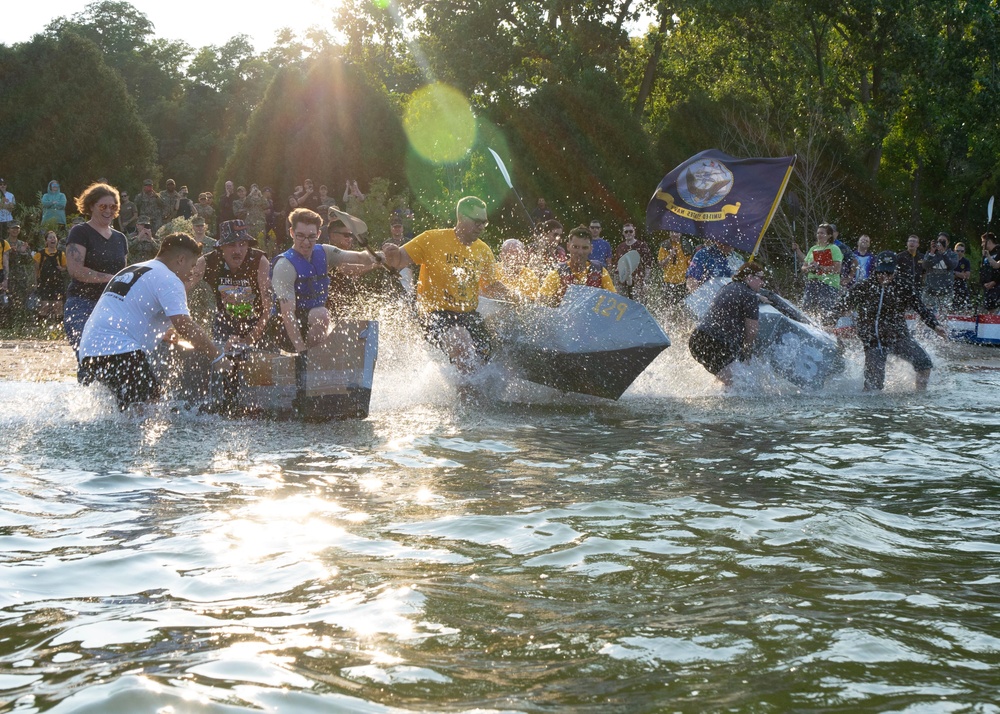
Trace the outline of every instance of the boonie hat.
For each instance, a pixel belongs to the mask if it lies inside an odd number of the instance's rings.
[[[365,222],[360,219],[334,207],[329,208],[329,214],[339,220],[356,236],[363,235],[368,232],[368,228]]]
[[[488,219],[487,214],[487,206],[483,200],[474,196],[466,196],[459,200],[457,207],[457,213],[477,221],[485,221]]]
[[[875,262],[874,271],[880,273],[894,273],[897,268],[896,254],[890,250],[879,252]]]
[[[153,180],[148,178],[144,180],[143,185],[146,186],[152,186],[153,184]]]
[[[219,237],[217,241],[218,246],[224,245],[242,241],[254,242],[254,239],[251,237],[243,220],[237,219],[222,222],[219,228]]]

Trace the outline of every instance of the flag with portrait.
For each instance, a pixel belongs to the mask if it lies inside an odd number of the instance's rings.
[[[712,148],[693,156],[668,173],[659,184],[647,207],[646,226],[648,231],[661,230],[675,231],[727,244],[739,250],[755,253],[781,199],[795,163],[796,156],[738,159]]]

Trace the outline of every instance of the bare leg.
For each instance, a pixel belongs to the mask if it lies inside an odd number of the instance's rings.
[[[715,374],[716,378],[720,380],[726,387],[731,387],[733,383],[732,367],[732,363],[731,363]]]
[[[483,365],[477,353],[475,345],[469,332],[465,327],[455,326],[444,333],[440,341],[442,348],[448,356],[451,362],[463,373],[470,374]]]

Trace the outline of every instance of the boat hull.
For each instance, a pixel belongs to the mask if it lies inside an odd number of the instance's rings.
[[[609,291],[585,286],[570,285],[559,307],[525,306],[503,309],[487,304],[483,310],[501,345],[497,359],[519,377],[565,392],[573,392],[617,400],[658,355],[671,344],[669,338],[657,322],[642,305]]]
[[[844,362],[836,338],[812,322],[794,306],[776,293],[768,292],[766,296],[772,305],[761,304],[759,311],[758,333],[753,354],[766,360],[775,372],[797,386],[808,388],[817,388],[822,386],[826,380],[844,369]],[[703,318],[715,297],[729,279],[713,278],[702,285],[685,299],[686,306],[699,320]]]

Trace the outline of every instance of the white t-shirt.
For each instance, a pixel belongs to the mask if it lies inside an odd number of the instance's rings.
[[[118,273],[109,283],[87,321],[82,334],[79,350],[80,357],[88,357],[123,354],[139,350],[150,353],[171,326],[170,317],[189,314],[185,289],[181,279],[159,260],[154,259],[132,265]]]

